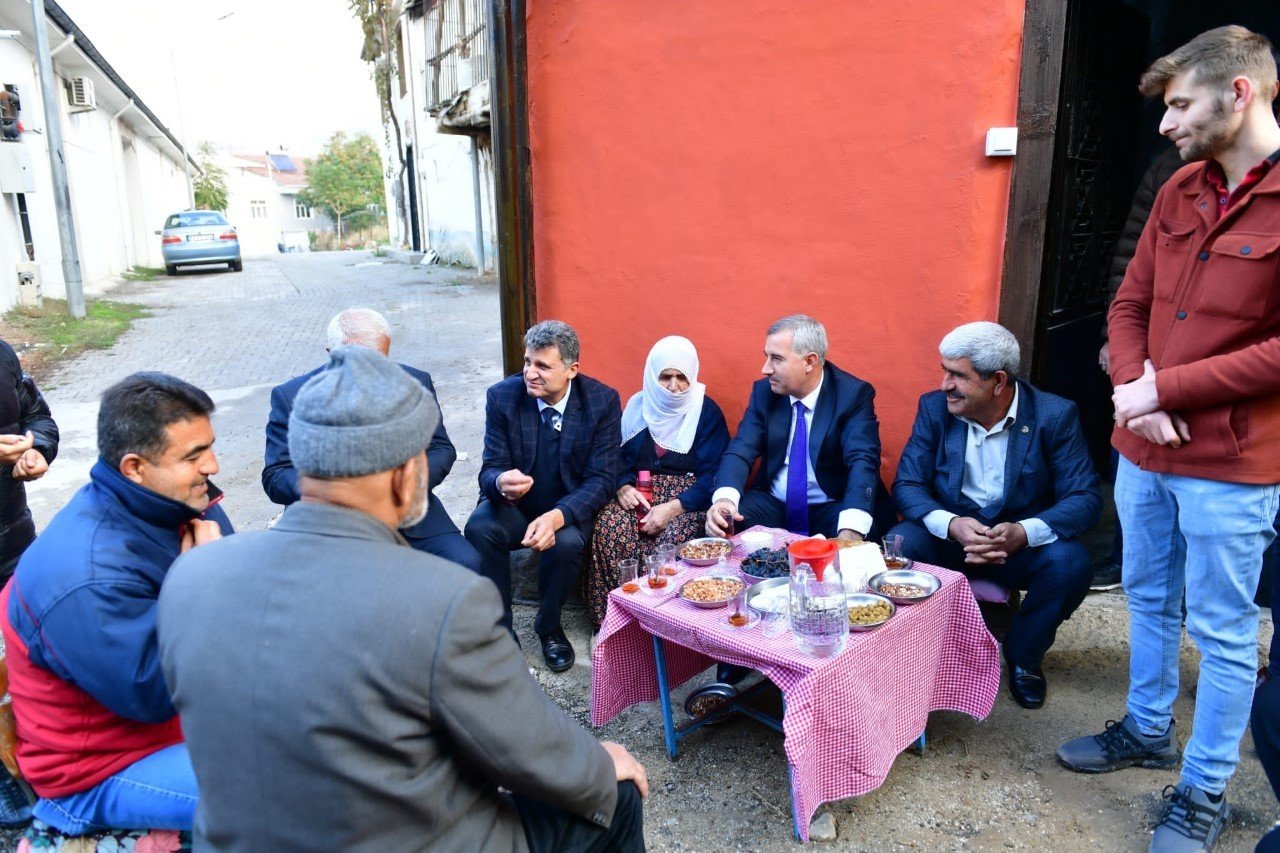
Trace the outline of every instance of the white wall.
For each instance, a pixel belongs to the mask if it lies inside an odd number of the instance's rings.
[[[331,231],[334,223],[327,217],[313,208],[311,218],[298,218],[296,210],[296,189],[281,187],[265,176],[248,171],[246,161],[230,156],[223,156],[217,161],[227,173],[228,199],[228,218],[237,229],[243,256],[263,256],[277,253],[281,231]],[[266,202],[266,217],[254,217],[251,203],[256,200]]]

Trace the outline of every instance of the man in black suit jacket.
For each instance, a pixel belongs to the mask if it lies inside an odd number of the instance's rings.
[[[412,547],[420,551],[438,556],[479,572],[481,563],[479,555],[458,530],[434,492],[450,471],[457,455],[445,429],[442,417],[426,450],[429,463],[430,504],[426,516],[418,523],[401,531]],[[314,375],[325,369],[327,364],[273,388],[271,395],[271,411],[266,429],[265,465],[260,478],[265,492],[274,503],[287,506],[299,501],[298,475],[292,463],[288,447],[288,422],[294,399],[304,384]],[[380,314],[369,309],[350,309],[337,314],[328,325],[327,351],[345,344],[361,345],[388,355],[391,341],[389,324]],[[430,374],[401,363],[402,368],[436,397]]]
[[[827,337],[823,325],[807,315],[792,315],[778,320],[766,331],[764,378],[755,382],[741,423],[721,463],[706,528],[711,536],[726,536],[734,519],[746,527],[757,524],[785,528],[794,532],[859,540],[885,531],[892,522],[892,510],[880,474],[880,444],[872,386],[826,361]],[[803,469],[791,465],[792,450],[805,453],[806,464]],[[751,489],[744,492],[750,471],[758,459],[760,466]],[[796,433],[797,412],[803,412],[805,430]]]
[[[504,604],[504,624],[511,629],[512,607],[509,553],[522,546],[541,552],[539,571],[541,602],[534,626],[549,668],[558,673],[571,667],[576,656],[562,629],[560,614],[580,571],[585,544],[590,538],[595,515],[612,496],[618,472],[621,440],[619,396],[615,390],[579,372],[579,342],[575,331],[562,321],[548,320],[534,325],[525,335],[524,373],[506,378],[488,389],[483,463],[479,478],[481,500],[465,526],[465,536],[482,555],[482,573],[497,584]]]

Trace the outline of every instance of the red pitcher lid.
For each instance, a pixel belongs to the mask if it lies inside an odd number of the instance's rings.
[[[811,538],[799,540],[788,545],[788,552],[794,563],[806,563],[811,566],[818,581],[822,581],[826,567],[832,563],[836,557],[839,547],[833,540]]]

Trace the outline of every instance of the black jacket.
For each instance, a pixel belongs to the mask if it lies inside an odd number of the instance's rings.
[[[48,406],[32,380],[24,374],[15,351],[5,341],[0,341],[0,435],[33,433],[35,448],[52,464],[57,452],[59,433]],[[27,506],[24,484],[12,477],[13,465],[0,465],[0,564],[20,554],[34,538],[34,525]]]

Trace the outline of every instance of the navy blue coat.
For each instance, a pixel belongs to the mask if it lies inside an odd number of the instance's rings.
[[[874,406],[875,391],[871,385],[827,362],[824,367],[823,385],[811,423],[808,447],[816,479],[826,495],[842,509],[858,509],[871,514],[881,532],[888,522],[889,498],[880,476],[881,448]],[[773,393],[766,378],[754,382],[747,408],[720,466],[716,486],[744,490],[752,466],[759,460],[760,466],[751,488],[767,492],[785,461],[792,414],[790,396]]]
[[[261,480],[265,492],[272,502],[286,506],[299,501],[298,474],[292,464],[287,440],[288,422],[294,400],[304,384],[326,367],[322,366],[273,388],[271,395],[271,411],[265,431],[266,436],[265,457]],[[434,493],[435,488],[445,479],[456,459],[456,451],[445,429],[443,415],[426,450],[429,472],[430,498],[426,517],[416,525],[401,531],[408,539],[424,539],[444,533],[457,533],[458,529]],[[435,398],[436,394],[430,374],[401,363],[400,366]]]
[[[893,493],[896,506],[906,519],[919,522],[930,512],[940,509],[993,524],[1039,517],[1062,539],[1074,539],[1097,524],[1102,510],[1098,479],[1086,447],[1075,404],[1017,379],[1019,391],[1018,416],[1011,428],[1006,461],[1004,501],[985,512],[962,494],[968,424],[947,412],[944,391],[933,391],[921,396],[912,433],[899,461]]]
[[[641,430],[622,446],[621,472],[616,487],[636,484],[638,470],[648,470],[656,474],[677,474],[694,473],[698,480],[677,496],[686,512],[704,511],[709,508],[718,466],[729,441],[726,420],[720,407],[709,396],[704,399],[693,444],[688,453],[667,452],[658,458],[655,444],[648,429]]]
[[[582,373],[573,379],[560,435],[560,474],[567,493],[555,503],[564,515],[566,524],[589,530],[598,511],[613,497],[620,468],[621,418],[619,395],[614,389]],[[496,480],[504,472],[515,468],[530,475],[536,458],[538,434],[542,423],[536,399],[528,395],[521,374],[508,377],[487,390],[483,461],[478,480],[482,498],[497,502],[503,501]]]

